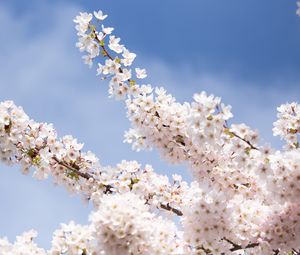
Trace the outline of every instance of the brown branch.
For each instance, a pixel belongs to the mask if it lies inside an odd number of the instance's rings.
[[[114,59],[109,53],[106,49],[103,44],[104,41],[102,40],[103,41],[99,40],[99,38],[97,36],[96,32],[95,27],[89,24],[89,28],[91,31],[93,35],[93,37],[99,44],[102,49],[104,54],[103,55],[107,56],[109,59],[114,60]],[[104,34],[104,38],[106,35],[107,34]]]
[[[222,239],[226,241],[229,243],[233,246],[230,250],[232,252],[236,251],[241,250],[252,248],[259,246],[259,243],[251,243],[247,245],[244,247],[233,242],[225,237]]]
[[[300,255],[300,250],[297,251],[297,250],[293,248],[292,251],[294,255]]]
[[[254,146],[251,142],[240,136],[234,132],[230,131],[230,128],[229,128],[227,123],[226,122],[223,126],[225,129],[229,131],[231,135],[243,141],[249,145],[251,149],[258,150],[259,150],[258,148]]]
[[[78,168],[70,165],[67,163],[63,161],[61,161],[56,157],[54,155],[53,160],[54,160],[60,165],[65,167],[70,170],[79,175],[79,176],[88,180],[91,178],[94,179],[93,176],[87,173],[80,172]]]
[[[109,59],[114,60],[112,56],[109,54],[104,45],[100,45],[106,57],[107,56]],[[99,42],[100,42],[98,38],[97,40]]]
[[[211,251],[210,250],[206,248],[202,245],[203,246],[196,247],[196,250],[203,250],[206,254],[210,255],[208,254],[211,254]]]
[[[102,49],[104,53],[104,56],[107,56],[110,60],[114,61],[114,59],[109,53],[106,49],[104,45],[102,45],[100,40],[97,38],[96,39]],[[118,69],[120,73],[123,73],[123,70],[120,66],[119,69]],[[130,79],[129,78],[128,82],[132,81]]]
[[[182,210],[181,212],[179,209],[177,209],[172,207],[168,204],[164,205],[166,204],[160,204],[160,206],[161,208],[166,210],[169,211],[170,211],[174,213],[178,216],[183,216]]]
[[[251,149],[258,150],[258,148],[251,144],[251,142],[247,140],[244,138],[243,138],[235,133],[231,131],[230,131],[232,134],[233,135],[237,138],[238,138],[243,141],[249,145]]]
[[[78,167],[71,166],[71,165],[63,161],[61,161],[54,156],[53,159],[54,160],[60,165],[65,167],[81,177],[88,180],[91,178],[93,179],[93,176],[87,173],[80,172]],[[182,216],[183,214],[180,210],[172,207],[168,204],[167,205],[163,204],[160,204],[160,207],[165,210],[170,211],[174,213],[178,216]],[[112,188],[114,188],[110,185],[107,185],[103,184],[106,189],[104,192],[105,194],[112,193]]]
[[[115,60],[105,47],[103,39],[102,41],[97,37],[96,30],[94,29],[90,26],[89,26],[92,31],[94,39],[97,41],[101,48],[103,53],[102,53],[105,58],[105,56],[107,57],[111,60],[113,61]],[[118,69],[120,73],[123,73],[123,70],[120,66]],[[134,80],[128,79],[129,84]],[[104,38],[106,35],[107,34],[104,34]]]

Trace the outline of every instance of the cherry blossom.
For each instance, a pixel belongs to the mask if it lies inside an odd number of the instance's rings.
[[[240,254],[266,255],[281,254],[300,254],[300,187],[300,151],[298,137],[300,130],[300,105],[295,102],[283,104],[277,108],[277,119],[274,123],[273,134],[287,142],[280,151],[267,144],[261,144],[257,131],[242,123],[231,123],[233,115],[230,105],[224,105],[220,97],[204,92],[195,93],[191,102],[180,103],[162,87],[157,87],[141,81],[148,77],[146,69],[138,67],[131,68],[137,55],[120,43],[121,39],[113,34],[114,28],[105,26],[103,22],[108,17],[101,10],[93,13],[81,12],[74,20],[78,38],[76,46],[84,54],[83,61],[90,66],[96,64],[98,77],[108,80],[108,92],[110,97],[123,101],[131,127],[124,135],[124,142],[131,144],[133,150],[157,149],[163,159],[173,164],[185,163],[194,179],[188,184],[180,175],[174,174],[170,177],[158,174],[150,165],[143,166],[136,161],[122,161],[115,166],[102,166],[96,155],[89,151],[84,151],[84,144],[69,134],[59,138],[53,124],[34,122],[22,109],[10,101],[0,102],[0,157],[2,162],[9,165],[19,164],[23,174],[32,174],[34,178],[41,179],[51,178],[55,184],[62,185],[70,192],[80,195],[84,201],[94,204],[87,226],[74,223],[63,224],[53,233],[52,246],[48,251],[38,247],[33,241],[37,234],[33,229],[24,233],[12,243],[4,237],[0,241],[0,255],[20,254],[55,255],[65,254],[74,255],[170,255],[211,254],[215,255]]]

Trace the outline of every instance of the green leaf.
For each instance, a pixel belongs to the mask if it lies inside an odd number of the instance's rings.
[[[225,134],[230,136],[231,139],[232,137],[233,139],[234,135],[230,130],[229,128],[225,128],[224,131]]]
[[[106,187],[107,186],[101,183],[99,186],[99,189],[102,189]]]
[[[134,184],[137,184],[139,181],[139,179],[137,178],[133,179],[130,181]]]
[[[89,25],[90,30],[95,31],[96,31],[96,26],[92,24]]]
[[[36,156],[32,159],[32,165],[38,166],[39,165],[41,161],[41,157],[38,155]]]
[[[96,34],[92,32],[92,34],[91,32],[89,36],[93,39],[97,38],[96,37]]]
[[[30,148],[32,149],[27,150],[26,154],[31,158],[33,159],[36,155],[36,152],[34,148]]]
[[[297,134],[298,133],[298,129],[290,128],[289,127],[288,132],[291,134]]]
[[[107,52],[104,50],[102,50],[101,53],[103,56],[107,56]]]
[[[79,177],[77,173],[73,171],[69,170],[71,171],[66,171],[66,176],[74,180],[78,181],[79,179]]]
[[[134,184],[136,184],[140,181],[139,180],[138,178],[133,178],[135,179],[131,179],[131,183],[127,186],[131,189],[129,190],[132,190]]]
[[[250,147],[246,147],[245,150],[245,152],[249,157],[251,149]]]
[[[135,80],[131,80],[130,79],[129,84],[131,87],[135,85],[136,83],[136,81]]]
[[[211,121],[212,119],[213,121],[213,116],[210,114],[207,118],[207,120]]]

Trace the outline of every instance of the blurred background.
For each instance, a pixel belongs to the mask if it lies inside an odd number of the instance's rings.
[[[40,122],[53,123],[60,136],[70,134],[85,144],[85,150],[92,150],[100,159],[102,165],[115,165],[123,159],[131,160],[135,159],[143,164],[150,163],[160,173],[169,175],[173,173],[182,174],[186,180],[191,179],[185,166],[171,166],[162,161],[156,151],[134,153],[128,144],[123,144],[123,132],[129,128],[123,103],[112,100],[107,97],[107,84],[94,75],[96,71],[83,64],[79,51],[75,48],[76,36],[73,19],[81,11],[90,11],[102,9],[109,16],[105,24],[115,27],[115,34],[121,37],[121,42],[138,55],[135,65],[148,69],[148,77],[146,82],[159,86],[163,86],[181,102],[191,101],[192,94],[203,90],[222,97],[224,103],[232,105],[235,123],[243,122],[260,131],[262,143],[269,143],[280,149],[280,138],[273,138],[271,130],[276,117],[276,107],[283,103],[300,100],[300,17],[296,16],[296,0],[243,0],[229,0],[225,1],[211,0],[162,1],[116,0],[26,0],[0,0],[0,22],[2,30],[0,44],[0,101],[9,99],[22,106],[30,117]],[[88,214],[91,208],[83,205],[79,198],[69,194],[62,188],[53,186],[52,181],[38,181],[21,174],[18,166],[11,168],[0,165],[0,236],[6,236],[13,242],[16,235],[33,228],[40,232],[36,242],[46,248],[50,247],[52,232],[59,227],[59,223],[73,220],[83,224],[88,222]]]

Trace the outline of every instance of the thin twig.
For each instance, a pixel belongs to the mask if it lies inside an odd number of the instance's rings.
[[[53,157],[53,161],[54,159],[59,165],[63,166],[72,171],[76,174],[85,179],[89,180],[90,178],[94,179],[93,176],[87,173],[80,172],[76,167],[72,166],[67,163],[63,161],[60,161],[57,157]],[[173,212],[175,214],[178,216],[182,216],[183,214],[180,210],[172,207],[168,204],[165,204],[167,205],[161,203],[160,206],[162,209]],[[109,193],[113,193],[112,192],[113,187],[110,185],[105,185],[103,184],[106,189],[104,192],[105,194]]]
[[[78,171],[80,170],[76,168],[63,161],[61,161],[56,157],[54,155],[53,160],[54,160],[60,165],[61,165],[72,171],[77,174],[83,178],[87,179],[88,181],[90,178],[94,179],[93,176],[87,173],[82,173],[84,172]]]
[[[251,149],[258,150],[258,148],[251,144],[251,142],[247,140],[244,138],[243,138],[237,134],[231,131],[229,132],[233,133],[231,134],[245,142],[249,145]]]
[[[251,243],[247,245],[244,247],[235,243],[234,242],[230,240],[225,237],[222,239],[226,241],[229,243],[233,246],[233,247],[229,250],[233,252],[235,251],[247,249],[252,248],[259,246],[259,243]]]
[[[183,215],[182,211],[181,211],[177,209],[172,207],[168,204],[164,205],[166,204],[160,204],[160,207],[163,209],[170,211],[174,213],[178,216],[183,216]]]

